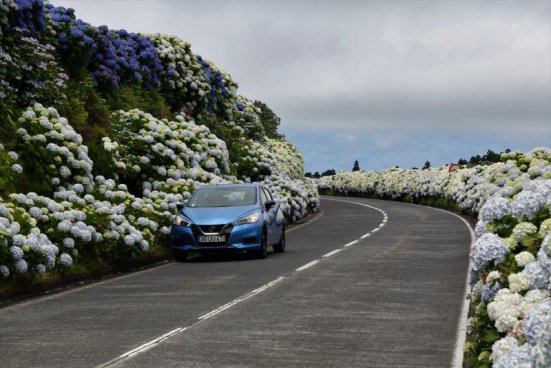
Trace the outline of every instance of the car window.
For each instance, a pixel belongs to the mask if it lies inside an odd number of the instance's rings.
[[[272,194],[271,193],[268,189],[264,188],[262,188],[265,193],[266,196],[268,200],[273,200]]]
[[[268,200],[268,196],[267,198],[266,194],[262,187],[260,193],[260,195],[263,205]]]
[[[237,206],[254,205],[256,202],[256,188],[252,187],[209,187],[207,188],[202,188],[196,191],[186,204],[187,207],[222,207]]]

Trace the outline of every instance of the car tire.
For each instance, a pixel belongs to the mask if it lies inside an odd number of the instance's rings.
[[[187,260],[188,256],[188,252],[174,252],[173,255],[174,255],[174,259],[178,262],[184,262]]]
[[[263,229],[262,234],[261,243],[259,248],[256,252],[255,255],[257,259],[265,259],[267,255],[267,234],[265,229]]]
[[[279,243],[275,244],[273,247],[274,252],[280,253],[285,252],[286,245],[285,234],[285,228],[283,225],[282,230],[282,232],[281,237]]]

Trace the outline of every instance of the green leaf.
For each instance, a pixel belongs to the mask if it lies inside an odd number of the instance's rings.
[[[492,343],[496,341],[501,338],[500,334],[495,330],[488,330],[482,335],[482,339],[483,341],[488,343]]]

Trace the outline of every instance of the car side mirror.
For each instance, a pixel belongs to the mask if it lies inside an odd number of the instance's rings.
[[[178,203],[177,205],[176,203],[176,207],[179,213],[180,212],[185,208],[185,203]]]
[[[266,210],[268,210],[276,204],[277,203],[273,200],[269,200],[267,201],[266,201],[264,205],[265,205]]]

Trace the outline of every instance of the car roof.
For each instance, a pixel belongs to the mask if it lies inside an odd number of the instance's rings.
[[[263,187],[261,184],[257,183],[243,183],[241,184],[210,184],[202,186],[199,188],[197,189],[207,188],[226,187],[238,187],[236,188],[243,187],[255,187],[253,188]]]

